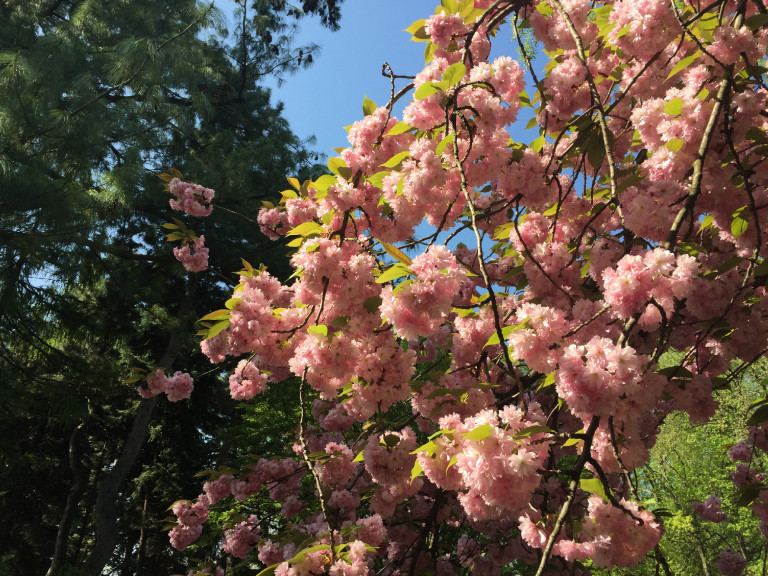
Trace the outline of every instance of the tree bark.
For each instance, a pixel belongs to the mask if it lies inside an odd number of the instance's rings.
[[[58,529],[52,562],[45,576],[53,576],[60,568],[65,559],[69,537],[72,525],[77,514],[78,505],[88,485],[89,473],[81,460],[83,454],[82,445],[84,441],[83,429],[85,424],[81,423],[72,432],[69,444],[69,461],[75,480],[75,484],[69,494],[61,522]]]
[[[703,576],[710,576],[710,574],[704,551],[700,543],[697,540],[696,546],[698,554],[699,554],[702,565],[702,572]]]
[[[136,557],[136,574],[139,575],[143,573],[141,568],[142,566],[143,556],[146,539],[146,533],[148,518],[147,520],[148,508],[148,495],[145,494],[144,503],[142,513],[141,525],[139,541]]]
[[[122,487],[137,459],[149,433],[149,425],[158,400],[156,396],[149,399],[142,399],[135,416],[131,430],[120,455],[98,488],[94,514],[94,522],[96,537],[94,546],[89,556],[78,572],[78,576],[100,576],[104,568],[109,561],[119,541],[120,535],[118,528],[118,502]],[[171,367],[180,347],[180,340],[177,332],[173,332],[165,351],[158,362],[158,366]],[[191,310],[195,282],[191,279],[187,284],[187,293],[178,314],[179,319],[185,317]]]

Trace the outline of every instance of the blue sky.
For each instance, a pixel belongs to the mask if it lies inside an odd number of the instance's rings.
[[[329,156],[335,156],[334,148],[348,146],[345,127],[362,118],[362,102],[366,95],[379,105],[385,105],[390,98],[390,79],[381,75],[382,63],[389,63],[396,75],[415,75],[423,68],[425,43],[410,41],[410,33],[403,31],[414,22],[434,13],[439,0],[345,0],[341,5],[342,16],[339,30],[334,32],[322,26],[316,17],[303,18],[295,42],[297,46],[315,43],[321,47],[311,66],[287,77],[280,86],[273,78],[264,82],[272,91],[273,103],[283,102],[283,113],[295,134],[304,140],[314,136],[317,140],[307,148]],[[510,43],[509,30],[504,30],[494,44],[495,50],[517,57],[516,48]],[[233,28],[232,15],[235,3],[230,0],[217,0],[216,4]],[[538,134],[522,136],[522,128],[530,116],[530,109],[522,112],[514,131],[516,137],[534,139]],[[404,98],[395,109],[396,116],[410,98]],[[406,84],[408,80],[398,80],[397,88]]]
[[[382,64],[388,61],[396,74],[414,75],[424,67],[424,43],[411,42],[409,33],[403,31],[415,21],[427,17],[434,12],[437,0],[347,0],[341,5],[342,17],[340,30],[333,32],[321,26],[315,17],[302,20],[297,44],[314,42],[322,48],[311,67],[291,76],[279,88],[274,81],[267,84],[273,89],[273,99],[285,103],[284,114],[296,134],[304,139],[314,135],[318,141],[310,148],[330,156],[335,155],[332,148],[347,146],[345,127],[362,117],[362,102],[366,94],[379,105],[385,105],[390,96],[390,80],[380,75]],[[408,81],[400,80],[399,87]]]

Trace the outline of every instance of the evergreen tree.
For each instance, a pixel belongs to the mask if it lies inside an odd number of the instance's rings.
[[[179,560],[169,562],[167,536],[159,530],[164,511],[177,494],[189,491],[193,472],[209,465],[219,447],[211,443],[212,434],[230,424],[233,412],[216,373],[199,379],[193,400],[177,404],[138,399],[134,384],[125,384],[130,368],[181,365],[205,373],[193,336],[195,320],[220,301],[244,253],[255,264],[269,260],[271,269],[280,253],[266,249],[256,226],[241,219],[277,192],[285,173],[312,170],[312,159],[258,83],[268,73],[288,73],[311,61],[312,47],[290,47],[291,23],[305,11],[317,12],[329,26],[337,26],[338,6],[332,1],[308,4],[302,9],[275,1],[238,2],[236,33],[228,39],[215,6],[194,0],[113,2],[85,0],[0,1],[0,365],[2,410],[0,417],[0,574],[153,573],[184,569]],[[217,190],[217,213],[196,231],[207,236],[213,272],[187,277],[162,241],[160,225],[173,217],[158,174],[171,166]]]

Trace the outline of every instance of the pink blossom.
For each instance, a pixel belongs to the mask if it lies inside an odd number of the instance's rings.
[[[258,522],[255,516],[251,515],[247,521],[242,521],[224,532],[224,542],[222,547],[225,552],[239,558],[245,558],[250,551],[258,542],[259,527]]]
[[[718,568],[724,576],[740,576],[746,567],[747,563],[743,556],[730,548],[727,548],[720,552],[717,561]]]
[[[211,202],[215,193],[212,189],[202,187],[201,185],[182,181],[178,178],[173,178],[169,184],[169,190],[177,199],[170,199],[170,205],[172,209],[182,211],[192,216],[199,217],[211,215],[212,207]]]
[[[169,536],[171,545],[177,550],[182,551],[198,539],[202,532],[202,525],[194,526],[177,525],[170,531]]]
[[[694,512],[700,516],[704,520],[716,523],[730,520],[729,519],[728,515],[721,511],[721,500],[717,496],[713,495],[703,502],[695,502],[692,504]]]
[[[181,262],[185,269],[192,272],[198,272],[206,270],[208,266],[209,249],[204,246],[205,236],[200,236],[192,242],[191,247],[188,243],[180,248],[178,247],[173,248],[173,252],[176,259]]]
[[[171,377],[165,376],[162,369],[157,369],[147,376],[148,390],[143,389],[139,386],[138,391],[143,398],[150,398],[162,392],[166,393],[169,400],[173,402],[189,398],[194,386],[193,379],[189,374],[178,371]]]
[[[173,402],[189,398],[194,386],[192,377],[188,374],[177,371],[174,375],[166,380],[165,387],[165,391],[170,401]]]
[[[238,400],[248,400],[260,393],[266,388],[267,375],[259,371],[252,361],[241,360],[238,364],[234,372],[229,379],[231,397]]]

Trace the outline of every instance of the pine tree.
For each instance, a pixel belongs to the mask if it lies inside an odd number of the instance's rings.
[[[191,475],[211,462],[219,447],[211,444],[212,433],[229,425],[234,414],[216,374],[200,378],[193,400],[178,405],[138,399],[134,385],[124,383],[131,367],[179,364],[206,372],[193,338],[194,322],[220,300],[244,252],[254,264],[278,259],[281,253],[265,249],[257,226],[242,217],[276,194],[285,173],[313,170],[310,153],[292,133],[259,81],[267,74],[291,72],[310,61],[313,48],[290,46],[291,24],[303,11],[281,2],[240,2],[235,37],[227,40],[215,7],[192,0],[113,2],[85,0],[0,1],[0,375],[4,381],[0,389],[0,574],[153,573],[184,569],[179,559],[168,562],[167,537],[158,527],[173,497],[193,485]],[[196,229],[210,240],[213,273],[187,276],[162,241],[161,224],[172,217],[159,173],[173,167],[217,190],[217,213]],[[336,1],[305,5],[334,27],[339,19]]]

